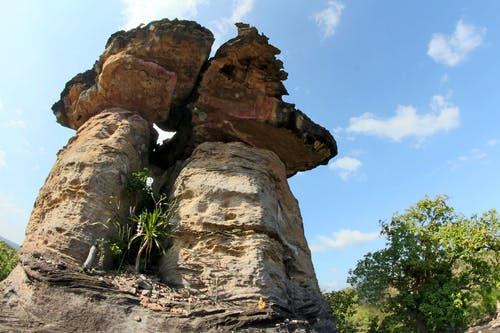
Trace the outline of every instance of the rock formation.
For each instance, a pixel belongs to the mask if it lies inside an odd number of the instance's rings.
[[[91,118],[79,128],[78,132],[58,154],[58,158],[37,198],[26,232],[26,238],[20,251],[20,257],[37,252],[40,256],[56,258],[69,264],[80,265],[86,259],[91,244],[106,233],[103,223],[110,218],[126,219],[129,211],[130,202],[124,194],[124,188],[127,177],[131,171],[137,170],[147,163],[150,141],[150,125],[136,113],[116,108],[107,110]],[[119,197],[122,203],[121,209],[116,208],[114,197]]]
[[[280,98],[287,92],[282,83],[287,75],[275,55],[280,52],[252,27],[238,23],[238,36],[223,44],[212,59],[207,59],[214,36],[195,22],[160,20],[127,32],[121,31],[111,36],[104,52],[92,68],[69,81],[53,109],[59,123],[77,130],[76,134],[62,150],[35,203],[20,253],[19,265],[0,286],[0,331],[47,332],[91,331],[120,332],[155,331],[178,332],[335,332],[330,311],[321,297],[304,232],[298,204],[288,188],[287,177],[328,162],[336,153],[336,144],[330,133]],[[125,190],[130,174],[148,167],[154,180],[153,196],[167,196],[174,204],[172,236],[161,241],[169,247],[164,255],[156,254],[153,275],[117,273],[105,253],[99,264],[108,271],[93,275],[81,268],[93,244],[117,236],[118,231],[106,225],[112,220],[123,226],[129,223],[130,209],[139,203]],[[176,132],[176,136],[160,145],[155,144],[157,136],[152,124]]]
[[[328,131],[314,123],[303,113],[295,109],[293,105],[282,101],[281,97],[288,93],[281,81],[287,78],[287,73],[282,70],[283,63],[274,57],[281,52],[268,43],[268,38],[259,34],[255,28],[242,24],[238,24],[239,30],[238,36],[222,45],[211,60],[198,88],[196,100],[191,107],[195,138],[195,142],[216,141],[240,141],[249,145],[270,150],[276,153],[286,166],[288,176],[326,163],[336,152],[335,142]]]

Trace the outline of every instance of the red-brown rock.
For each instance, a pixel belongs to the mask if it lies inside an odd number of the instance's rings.
[[[327,130],[316,124],[291,104],[283,102],[281,98],[287,92],[281,81],[288,76],[282,69],[282,62],[274,57],[281,51],[268,44],[268,38],[259,34],[255,28],[242,24],[238,24],[238,36],[220,47],[204,74],[197,92],[198,97],[191,107],[195,142],[200,143],[208,141],[240,141],[259,148],[264,148],[275,152],[285,164],[288,176],[313,168],[320,164],[326,164],[328,160],[337,154],[336,142]]]
[[[174,129],[176,122],[168,117],[170,109],[181,108],[186,99],[191,95],[199,76],[202,67],[208,58],[213,40],[212,33],[195,22],[174,20],[170,21],[166,19],[127,31],[121,31],[112,35],[108,41],[104,52],[91,70],[77,76],[69,81],[61,94],[61,99],[52,107],[58,122],[65,126],[76,129],[92,116],[109,107],[120,107],[138,112],[150,122],[156,122],[165,129]]]

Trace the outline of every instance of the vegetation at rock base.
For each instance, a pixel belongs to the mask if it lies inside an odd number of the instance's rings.
[[[176,202],[169,202],[167,196],[162,194],[155,196],[152,186],[153,180],[149,173],[149,169],[145,168],[131,174],[126,183],[125,190],[130,196],[135,197],[135,205],[130,208],[130,215],[128,221],[109,220],[105,223],[106,227],[113,229],[114,237],[103,240],[100,244],[102,253],[109,249],[114,256],[119,257],[118,271],[122,268],[124,262],[134,261],[134,268],[136,272],[140,272],[141,260],[145,269],[150,262],[152,253],[166,254],[165,243],[172,231],[172,220],[173,208]],[[139,214],[135,213],[137,209],[141,212]]]
[[[168,203],[165,196],[161,196],[159,200],[155,200],[154,208],[152,210],[144,209],[140,214],[131,216],[131,220],[136,227],[136,232],[129,242],[128,249],[137,240],[139,244],[139,249],[137,253],[135,264],[135,271],[139,273],[140,267],[140,262],[143,254],[145,254],[144,266],[146,266],[151,255],[151,251],[155,248],[163,254],[166,252],[163,242],[169,235],[172,224],[171,220],[173,209],[172,210],[173,205]]]
[[[151,184],[152,186],[152,179],[147,168],[143,168],[142,170],[132,173],[130,177],[128,177],[125,187],[128,194],[133,194],[137,193],[144,194],[147,196],[151,195],[152,191]]]
[[[342,332],[461,332],[464,328],[495,314],[496,302],[500,297],[500,220],[495,210],[488,211],[479,216],[466,217],[457,213],[447,203],[447,197],[438,195],[435,199],[425,198],[409,208],[402,214],[394,214],[390,222],[381,222],[381,234],[386,237],[386,248],[365,255],[350,272],[348,282],[354,287],[325,294],[326,298],[338,318],[338,329]]]
[[[324,297],[330,306],[333,313],[336,319],[336,323],[337,329],[341,332],[355,332],[355,324],[350,320],[356,312],[358,305],[358,301],[355,289],[351,288],[346,288],[339,291],[334,291],[324,294]]]
[[[0,281],[5,279],[9,274],[13,270],[17,263],[17,251],[9,246],[8,244],[0,240]]]

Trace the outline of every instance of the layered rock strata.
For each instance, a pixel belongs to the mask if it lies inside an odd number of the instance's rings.
[[[69,142],[58,154],[58,158],[36,200],[26,231],[26,238],[20,251],[20,257],[36,252],[46,257],[56,258],[68,265],[73,264],[80,266],[86,258],[90,247],[96,240],[110,234],[105,224],[108,219],[127,220],[131,203],[124,190],[125,184],[129,174],[147,165],[150,142],[150,125],[137,113],[115,108],[107,110],[86,122]]]
[[[36,200],[20,253],[20,264],[0,286],[0,332],[83,332],[92,331],[115,332],[157,331],[176,332],[334,332],[330,311],[321,297],[304,234],[299,208],[287,184],[287,177],[328,162],[337,152],[336,142],[327,130],[313,122],[293,105],[281,100],[286,91],[281,81],[288,76],[275,56],[280,52],[252,27],[239,23],[237,37],[223,44],[212,59],[208,60],[213,34],[195,22],[161,20],[111,36],[104,51],[92,69],[77,75],[67,83],[53,109],[59,123],[78,130],[76,134],[58,154],[58,158]],[[172,245],[158,263],[157,273],[165,284],[147,282],[148,278],[138,278],[137,286],[124,289],[115,283],[122,275],[93,276],[80,268],[96,240],[117,236],[117,230],[109,227],[108,220],[127,224],[130,209],[136,202],[125,194],[125,182],[132,172],[146,168],[151,169],[155,193],[167,195],[175,202],[175,231],[170,239],[159,240]],[[177,132],[173,139],[158,145],[153,124]]]
[[[168,284],[202,290],[223,302],[234,302],[248,306],[255,306],[256,300],[263,297],[272,309],[284,317],[304,317],[313,322],[330,318],[320,294],[307,243],[304,237],[302,221],[298,205],[287,184],[285,165],[273,152],[248,146],[242,143],[223,143],[211,142],[199,145],[178,175],[172,190],[173,197],[177,199],[179,219],[173,245],[161,262],[160,272]]]
[[[311,121],[305,114],[295,108],[293,104],[282,102],[282,96],[287,93],[281,81],[287,78],[287,73],[282,70],[283,63],[275,57],[281,51],[268,43],[268,38],[258,33],[257,29],[244,24],[238,24],[238,36],[222,45],[211,60],[198,88],[196,100],[191,106],[195,142],[218,141],[237,141],[273,151],[285,164],[288,176],[313,168],[320,164],[326,164],[331,157],[337,154],[336,142],[327,130]]]

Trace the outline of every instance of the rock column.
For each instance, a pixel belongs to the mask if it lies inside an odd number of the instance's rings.
[[[63,149],[58,154],[58,158],[38,196],[26,232],[26,237],[21,250],[21,257],[35,252],[57,258],[69,264],[81,265],[85,259],[92,244],[98,239],[104,237],[109,231],[104,225],[108,219],[127,220],[130,203],[124,192],[125,184],[129,174],[146,166],[150,141],[150,125],[137,113],[115,108],[101,113],[89,119]]]
[[[288,186],[285,166],[275,153],[262,149],[254,148],[242,143],[207,142],[197,147],[178,176],[172,190],[178,206],[178,229],[173,238],[175,243],[161,263],[161,275],[171,284],[203,292],[219,302],[231,302],[240,307],[254,308],[261,297],[275,313],[284,318],[307,318],[312,322],[327,320],[329,315],[326,305],[321,297],[311,260],[310,252],[304,235],[302,221],[297,201],[293,196]]]

